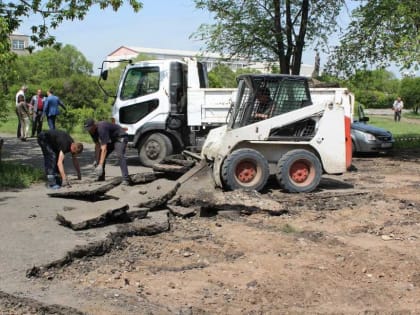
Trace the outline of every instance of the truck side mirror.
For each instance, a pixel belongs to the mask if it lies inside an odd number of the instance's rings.
[[[363,116],[365,117],[361,117],[360,120],[360,121],[364,122],[368,122],[369,121],[369,117]]]
[[[102,79],[103,80],[107,80],[108,74],[108,70],[103,70],[100,75]]]

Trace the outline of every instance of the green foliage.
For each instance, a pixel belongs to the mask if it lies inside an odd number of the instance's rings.
[[[326,67],[328,72],[332,73],[338,76],[349,76],[359,68],[365,69],[375,67],[386,67],[392,62],[398,64],[402,69],[419,68],[420,52],[419,46],[420,40],[419,28],[420,22],[420,13],[417,0],[407,0],[403,1],[395,0],[381,1],[373,0],[364,1],[357,9],[353,11],[353,19],[348,28],[346,34],[340,39],[340,44],[333,49]]]
[[[232,88],[236,87],[235,73],[227,66],[222,64],[220,64],[216,66],[208,73],[209,85],[210,87],[215,88]]]
[[[204,40],[208,51],[214,51],[228,57],[243,57],[254,60],[262,60],[266,62],[277,62],[281,73],[290,74],[299,74],[302,60],[302,53],[306,44],[313,44],[319,47],[327,47],[326,42],[329,34],[333,33],[338,27],[336,21],[342,6],[346,4],[344,0],[327,0],[323,1],[307,0],[300,1],[260,0],[246,1],[224,0],[194,0],[197,8],[210,11],[214,17],[215,25],[202,24],[192,37],[199,40]]]
[[[380,91],[365,90],[359,89],[355,89],[354,92],[356,101],[362,104],[367,108],[391,108],[393,103],[395,99],[394,95],[390,95]]]
[[[14,93],[25,83],[36,88],[29,89],[27,96],[34,95],[37,88],[48,89],[52,84],[47,80],[54,80],[58,78],[67,78],[74,74],[86,75],[92,73],[92,64],[72,46],[66,46],[60,50],[61,46],[50,32],[65,21],[83,20],[93,5],[101,9],[112,8],[115,12],[123,5],[124,1],[117,0],[84,1],[62,0],[64,1],[48,0],[44,1],[38,0],[31,1],[0,1],[0,122],[4,122],[7,117],[7,102],[14,97]],[[10,52],[10,42],[9,35],[18,29],[23,21],[28,18],[42,20],[41,24],[31,26],[32,35],[30,38],[33,43],[40,47],[54,47],[34,53],[35,58],[19,56],[19,65],[15,65],[17,56]],[[136,0],[130,0],[129,4],[135,12],[139,11],[143,4]],[[95,100],[91,102],[99,107],[100,102]],[[35,47],[31,46],[28,51],[33,52]],[[96,98],[92,94],[89,99]],[[84,106],[83,103],[77,106]]]
[[[74,46],[67,45],[60,49],[45,48],[29,55],[25,55],[19,56],[16,62],[17,75],[15,77],[13,83],[23,84],[24,81],[29,87],[36,83],[45,82],[45,86],[42,87],[45,90],[53,86],[56,78],[67,78],[73,75],[88,75],[92,74],[92,63],[87,61],[83,54],[77,50]]]
[[[361,70],[352,75],[344,85],[348,87],[355,95],[356,101],[362,104],[367,108],[391,108],[394,101],[398,93],[400,82],[396,79],[392,73],[383,69],[373,71]]]
[[[413,78],[407,77],[402,79],[401,84],[400,95],[402,98],[404,102],[404,107],[413,109],[413,111],[417,114],[420,106],[420,77]]]
[[[62,1],[50,0],[43,1],[39,0],[34,0],[30,1],[16,1],[6,2],[0,1],[0,18],[5,20],[6,28],[11,33],[18,29],[23,20],[29,17],[43,21],[38,25],[33,25],[31,28],[32,34],[31,38],[32,42],[42,47],[53,46],[59,48],[60,44],[56,42],[55,37],[49,33],[51,30],[56,29],[59,25],[65,21],[83,20],[91,8],[96,5],[101,9],[112,8],[115,12],[123,5],[124,1],[120,0],[81,1],[65,0]],[[135,0],[130,0],[129,4],[136,13],[142,8],[142,3]],[[28,48],[32,51],[34,47]]]
[[[13,66],[16,55],[10,52],[9,28],[6,20],[0,15],[0,78],[0,121],[4,121],[7,116],[7,96],[9,92],[9,87],[10,81],[13,76],[14,72]]]
[[[380,69],[378,70],[362,70],[356,71],[356,73],[349,78],[349,82],[352,87],[366,90],[386,92],[394,95],[398,93],[399,86],[399,82],[392,73],[384,69]]]
[[[237,83],[236,79],[239,75],[246,74],[256,74],[261,72],[259,71],[248,68],[240,68],[234,73],[227,65],[219,64],[212,69],[208,74],[209,80],[209,84],[210,88],[237,88]]]
[[[0,164],[0,189],[11,188],[27,188],[33,183],[42,179],[44,175],[40,169],[34,168],[30,166],[11,162],[2,161]]]
[[[72,46],[68,45],[59,50],[55,50],[50,48],[45,48],[35,53],[25,56],[18,56],[15,63],[18,70],[19,76],[9,80],[10,92],[5,98],[9,107],[4,110],[5,116],[10,112],[10,117],[14,118],[14,100],[15,94],[20,88],[23,83],[29,87],[26,96],[28,102],[38,89],[42,89],[45,95],[46,90],[51,88],[55,94],[62,100],[66,107],[66,111],[62,110],[57,120],[58,127],[71,132],[77,124],[81,124],[86,118],[91,117],[99,119],[109,119],[111,110],[109,103],[104,103],[103,93],[100,89],[97,83],[97,78],[91,77],[92,69],[92,64],[86,61],[85,57]]]

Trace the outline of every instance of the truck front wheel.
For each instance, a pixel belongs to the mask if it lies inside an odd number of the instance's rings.
[[[301,149],[297,149],[288,152],[282,156],[277,165],[276,177],[280,187],[289,192],[295,193],[302,192],[310,192],[317,188],[320,182],[322,174],[322,167],[320,162],[316,155],[306,150]]]
[[[231,190],[240,189],[254,190],[259,191],[263,189],[267,182],[269,175],[269,168],[268,163],[264,156],[256,150],[250,149],[239,149],[230,154],[223,163],[221,176],[226,188]]]
[[[142,165],[149,167],[151,167],[155,164],[159,163],[167,156],[173,154],[173,146],[171,140],[165,135],[161,133],[152,133],[144,138],[138,147],[138,153],[139,159]]]

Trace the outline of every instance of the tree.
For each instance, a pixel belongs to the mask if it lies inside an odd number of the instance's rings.
[[[123,5],[124,1],[120,0],[75,1],[73,0],[34,0],[30,1],[24,0],[5,2],[0,0],[0,90],[0,119],[7,117],[7,99],[10,99],[9,92],[9,88],[11,84],[12,78],[20,72],[14,70],[14,63],[16,59],[16,55],[10,52],[10,42],[9,35],[18,29],[24,19],[27,18],[37,16],[41,19],[42,23],[38,25],[33,25],[31,29],[32,33],[31,39],[33,43],[41,47],[53,46],[58,49],[62,46],[55,41],[55,37],[49,33],[51,29],[56,29],[62,22],[66,21],[83,20],[91,7],[98,5],[102,10],[111,7],[115,12]],[[130,5],[136,13],[142,8],[142,3],[136,0],[129,0]],[[78,70],[83,72],[86,68],[86,64]],[[79,60],[79,65],[84,64],[83,60]],[[34,48],[32,45],[29,49],[32,52]],[[70,66],[74,68],[75,64]]]
[[[356,101],[362,104],[367,108],[390,108],[398,93],[400,83],[392,73],[383,69],[377,70],[359,70],[346,81],[341,83],[354,93]],[[324,74],[323,78],[328,76]]]
[[[228,66],[221,64],[220,64],[216,66],[208,73],[209,85],[210,87],[215,88],[227,88],[236,87],[235,74]]]
[[[75,75],[91,75],[93,71],[93,66],[91,62],[87,61],[84,55],[73,46],[69,45],[66,45],[59,50],[48,47],[28,55],[19,56],[16,61],[17,74],[14,78],[13,83],[18,84],[24,82],[30,85],[47,81],[53,78],[66,78]]]
[[[419,32],[420,22],[420,12],[417,0],[406,0],[402,1],[396,0],[378,1],[380,0],[367,0],[352,12],[353,19],[349,26],[346,33],[341,39],[339,45],[334,47],[326,66],[328,72],[336,75],[347,76],[353,73],[359,68],[383,68],[387,66],[391,63],[395,63],[403,69],[419,69],[420,51],[420,36]]]
[[[402,98],[404,102],[404,107],[408,108],[412,108],[414,113],[418,114],[419,109],[420,105],[420,77],[413,78],[411,77],[406,77],[402,79],[401,84],[400,95]]]
[[[16,58],[16,55],[10,52],[10,46],[8,25],[4,19],[0,16],[0,70],[0,96],[0,115],[0,120],[4,120],[6,118],[8,111],[7,112],[6,100],[3,96],[8,94],[9,92],[10,79],[12,78],[14,72],[13,69],[13,63]]]
[[[286,74],[299,74],[302,60],[303,49],[310,43],[315,45],[326,42],[329,34],[337,30],[338,26],[336,20],[341,8],[345,4],[345,0],[326,0],[322,1],[312,0],[259,0],[247,1],[225,0],[194,0],[197,8],[206,9],[214,14],[215,25],[202,24],[192,37],[199,40],[204,40],[208,50],[220,53],[224,56],[231,57],[241,57],[279,64],[280,72]]]
[[[55,37],[49,33],[50,29],[56,29],[62,22],[66,21],[83,20],[88,12],[94,5],[98,5],[101,9],[105,9],[109,7],[116,11],[123,5],[124,1],[120,0],[75,1],[73,0],[34,0],[30,1],[24,0],[9,2],[0,1],[0,17],[6,22],[8,31],[11,33],[18,29],[21,23],[25,18],[37,16],[41,19],[42,23],[38,25],[32,25],[32,34],[31,38],[32,42],[42,47],[53,45],[60,46],[55,41]],[[136,13],[142,8],[142,3],[136,0],[129,0],[129,4]]]

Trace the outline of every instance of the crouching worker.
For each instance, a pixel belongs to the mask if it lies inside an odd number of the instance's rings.
[[[60,186],[65,187],[71,187],[65,172],[64,169],[64,163],[65,154],[71,152],[73,164],[77,173],[77,177],[80,181],[81,177],[80,167],[77,155],[83,151],[83,143],[76,143],[68,133],[60,130],[48,130],[40,133],[37,138],[39,146],[40,146],[44,157],[44,166],[49,188],[56,189],[60,188]]]
[[[121,126],[105,121],[96,122],[92,119],[87,119],[84,125],[85,130],[87,130],[91,136],[95,144],[95,161],[94,165],[96,166],[95,171],[98,181],[102,181],[105,180],[105,166],[107,157],[115,150],[119,163],[123,180],[122,185],[130,185],[130,181],[125,153],[128,141],[128,135]]]

